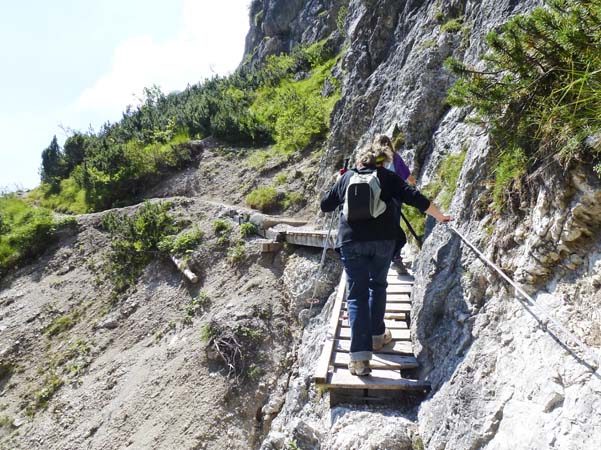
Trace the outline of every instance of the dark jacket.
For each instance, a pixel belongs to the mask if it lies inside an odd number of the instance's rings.
[[[399,209],[403,202],[413,206],[424,212],[430,205],[430,201],[417,190],[409,185],[396,174],[384,168],[376,168],[381,188],[381,198],[387,205],[386,211],[377,218],[358,222],[349,223],[342,213],[340,218],[336,248],[346,243],[357,241],[392,240],[406,240],[404,234],[398,223],[399,214],[396,210],[393,198],[397,200]],[[361,173],[370,173],[374,169],[353,169],[346,172],[324,196],[321,201],[321,211],[326,212],[334,211],[339,205],[344,203],[347,186],[354,171]]]

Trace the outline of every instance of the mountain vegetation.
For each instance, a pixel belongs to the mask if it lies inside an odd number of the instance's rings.
[[[495,210],[500,211],[505,204],[513,187],[517,187],[521,178],[554,160],[566,165],[575,160],[587,161],[595,165],[596,173],[601,174],[601,54],[598,50],[601,43],[601,4],[596,1],[550,0],[547,7],[535,8],[531,13],[514,17],[497,31],[490,32],[486,39],[490,51],[484,56],[484,68],[469,67],[451,57],[445,64],[461,77],[449,92],[448,101],[452,106],[472,106],[477,112],[476,121],[485,123],[489,128],[497,156],[493,193]]]
[[[230,157],[239,158],[247,157],[253,147],[268,147],[252,153],[251,162],[257,169],[263,167],[270,158],[277,157],[283,160],[292,158],[311,144],[323,140],[329,127],[329,116],[340,94],[339,82],[330,75],[337,58],[329,42],[323,40],[310,46],[298,47],[289,55],[270,56],[262,65],[255,67],[244,65],[230,76],[213,78],[186,88],[183,92],[165,94],[156,86],[144,89],[144,100],[135,108],[128,108],[119,122],[105,124],[99,132],[73,132],[61,149],[55,136],[42,154],[41,185],[28,195],[27,200],[10,196],[0,199],[3,224],[0,246],[0,273],[38,254],[50,241],[55,225],[51,211],[74,214],[101,211],[109,208],[129,205],[141,201],[145,190],[166,174],[184,168],[191,160],[190,149],[183,144],[190,140],[213,136],[236,147]],[[279,203],[273,188],[263,187],[248,195],[248,205],[266,210]],[[305,201],[299,193],[282,199],[282,204],[289,206]],[[331,88],[326,95],[321,95],[325,84]],[[122,289],[127,283],[122,279],[119,283]],[[124,251],[125,258],[133,257]]]

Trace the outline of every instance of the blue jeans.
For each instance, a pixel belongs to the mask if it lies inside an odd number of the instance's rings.
[[[382,335],[385,331],[384,318],[386,302],[387,275],[395,245],[395,240],[381,240],[377,241],[353,242],[341,246],[340,251],[342,260],[347,278],[347,301],[351,335],[350,360],[370,360],[372,355],[372,336]]]

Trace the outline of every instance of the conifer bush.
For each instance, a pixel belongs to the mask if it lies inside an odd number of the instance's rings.
[[[492,139],[499,155],[505,155],[505,164],[498,168],[497,175],[501,182],[527,172],[522,167],[532,170],[550,157],[566,165],[575,158],[591,161],[600,171],[601,146],[589,143],[601,141],[587,138],[601,134],[601,58],[600,45],[601,3],[589,0],[550,0],[547,7],[534,9],[530,14],[513,17],[497,32],[490,33],[486,39],[490,51],[484,56],[484,67],[480,70],[449,59],[445,65],[461,77],[447,95],[449,103],[455,106],[473,106],[480,119],[490,127]],[[518,156],[519,163],[507,164],[508,155]],[[514,149],[520,149],[524,154],[517,155]]]

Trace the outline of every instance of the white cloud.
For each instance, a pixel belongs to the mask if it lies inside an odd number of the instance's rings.
[[[94,85],[84,90],[76,101],[75,109],[79,111],[101,109],[118,113],[124,110],[126,105],[134,103],[135,99],[134,95],[140,96],[144,87],[159,85],[164,92],[184,89],[187,84],[193,84],[216,73],[222,75],[234,70],[242,59],[245,35],[248,30],[248,5],[251,0],[223,0],[216,2],[192,0],[184,0],[180,31],[177,36],[163,42],[157,42],[151,35],[135,36],[130,38],[115,49],[111,71],[98,79]]]

